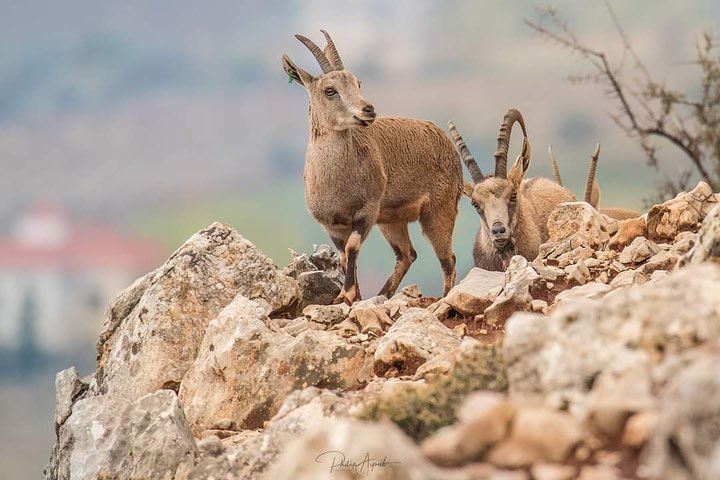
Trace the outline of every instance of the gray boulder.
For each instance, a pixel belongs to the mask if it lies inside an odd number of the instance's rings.
[[[418,367],[434,357],[451,351],[460,345],[461,339],[456,333],[441,323],[436,316],[423,309],[417,308],[411,308],[406,311],[388,330],[385,336],[378,340],[374,356],[374,370],[377,375],[393,376],[414,374]]]
[[[277,412],[285,398],[294,390],[310,386],[351,389],[359,386],[358,376],[365,358],[365,352],[360,346],[351,344],[334,333],[320,330],[307,330],[294,337],[282,331],[272,331],[266,325],[267,318],[264,309],[257,303],[239,295],[209,324],[196,358],[182,381],[179,394],[192,429],[197,434],[213,426],[218,421],[225,418],[233,419],[241,428],[259,428]]]
[[[265,303],[268,311],[277,314],[296,309],[300,294],[296,281],[280,272],[270,259],[228,225],[215,223],[193,236],[167,260],[164,265],[140,279],[118,296],[107,309],[105,326],[98,343],[98,368],[92,388],[93,393],[117,395],[133,400],[162,388],[177,389],[183,376],[193,362],[207,325],[238,293]]]
[[[177,471],[192,465],[198,451],[175,393],[169,390],[160,390],[132,402],[117,396],[95,396],[80,400],[73,405],[72,412],[60,429],[59,435],[56,476],[46,476],[62,480],[94,480],[100,478],[112,478],[118,480],[148,478],[169,480],[174,478]]]
[[[668,355],[720,337],[720,267],[712,264],[703,264],[673,272],[665,278],[650,284],[620,289],[610,293],[600,302],[580,299],[560,305],[549,317],[531,314],[516,315],[509,320],[503,348],[507,363],[511,395],[519,396],[539,396],[554,406],[569,405],[571,411],[585,415],[587,396],[599,375],[605,374],[623,378],[626,373],[634,370],[647,371],[650,364]]]

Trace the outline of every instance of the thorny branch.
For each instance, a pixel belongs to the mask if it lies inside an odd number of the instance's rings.
[[[720,57],[717,53],[717,42],[712,34],[707,32],[696,42],[696,60],[691,63],[699,68],[699,93],[695,98],[679,90],[672,89],[654,79],[637,54],[609,1],[605,0],[605,5],[623,49],[621,61],[614,65],[606,51],[592,48],[581,41],[575,33],[553,7],[549,6],[539,11],[537,21],[524,20],[529,27],[551,41],[588,60],[593,69],[593,74],[569,77],[572,83],[592,82],[599,83],[607,88],[606,94],[618,102],[618,112],[611,115],[616,124],[631,138],[636,139],[646,156],[650,166],[658,169],[657,148],[652,141],[652,137],[664,139],[679,149],[690,162],[691,169],[681,169],[675,177],[669,178],[658,187],[661,198],[672,195],[687,188],[694,173],[717,190],[720,185]],[[628,80],[624,69],[627,58],[632,58],[633,68],[641,74],[642,80],[636,80],[634,85]]]

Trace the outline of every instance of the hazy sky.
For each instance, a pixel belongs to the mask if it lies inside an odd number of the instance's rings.
[[[6,173],[0,183],[4,198],[0,219],[39,195],[65,203],[80,211],[96,209],[109,215],[155,204],[245,188],[256,180],[273,183],[289,164],[294,175],[301,169],[306,132],[306,97],[299,87],[287,85],[278,57],[285,51],[307,69],[318,71],[310,54],[291,36],[300,31],[320,41],[320,27],[331,31],[348,67],[364,79],[365,93],[380,113],[428,118],[443,126],[451,117],[468,139],[483,168],[489,168],[496,129],[507,107],[519,107],[525,115],[535,148],[534,165],[537,173],[548,173],[545,148],[552,143],[567,178],[580,189],[588,157],[596,140],[604,144],[599,174],[605,200],[638,205],[660,176],[645,169],[641,152],[614,126],[606,114],[615,108],[595,85],[571,86],[565,79],[568,74],[588,72],[584,62],[533,34],[522,22],[537,15],[533,1],[399,1],[337,2],[333,1],[103,2],[76,0],[58,2],[34,1],[0,3],[0,165]],[[614,2],[614,6],[639,54],[658,78],[689,85],[693,77],[693,41],[702,30],[716,28],[720,4],[709,0],[693,2]],[[602,2],[555,2],[584,41],[618,55],[616,36]],[[672,172],[683,158],[668,145],[661,154],[665,171]]]

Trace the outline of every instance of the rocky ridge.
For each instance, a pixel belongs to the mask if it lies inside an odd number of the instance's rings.
[[[59,373],[56,379],[55,446],[45,473],[45,479],[314,479],[318,478],[431,479],[720,479],[720,386],[720,247],[720,196],[702,182],[694,189],[649,210],[643,217],[617,222],[581,202],[561,204],[548,219],[550,238],[533,261],[514,256],[506,272],[490,272],[475,268],[443,299],[426,298],[415,285],[406,287],[391,298],[375,297],[351,305],[329,305],[343,282],[337,256],[326,245],[299,256],[282,270],[230,226],[216,223],[195,234],[156,270],[137,280],[110,303],[98,344],[98,371],[82,379],[73,367]]]

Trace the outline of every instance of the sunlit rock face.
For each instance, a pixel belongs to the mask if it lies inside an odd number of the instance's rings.
[[[292,263],[281,270],[230,226],[216,223],[194,235],[161,266],[122,291],[108,307],[105,327],[98,342],[98,370],[84,380],[71,368],[57,374],[55,426],[57,441],[44,477],[48,479],[104,478],[241,479],[324,478],[421,479],[636,478],[717,478],[720,439],[714,426],[720,417],[717,366],[720,350],[719,199],[701,182],[695,189],[655,207],[641,217],[616,222],[581,201],[559,205],[548,222],[550,237],[535,260],[513,257],[504,273],[474,269],[444,298],[425,298],[416,286],[406,286],[390,299],[378,295],[349,305],[331,305],[342,279],[335,252],[323,245],[310,254],[295,254]]]

